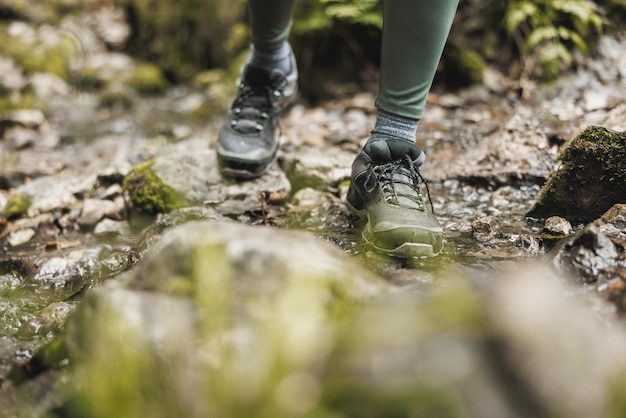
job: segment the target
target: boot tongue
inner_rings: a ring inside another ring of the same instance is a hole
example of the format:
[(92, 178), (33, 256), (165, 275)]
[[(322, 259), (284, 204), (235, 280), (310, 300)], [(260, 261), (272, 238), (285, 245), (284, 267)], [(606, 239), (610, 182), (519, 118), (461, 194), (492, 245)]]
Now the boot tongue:
[(378, 140), (372, 141), (366, 144), (364, 151), (371, 157), (374, 162), (382, 163), (400, 160), (407, 155), (411, 159), (416, 167), (418, 167), (422, 165), (425, 159), (425, 155), (422, 150), (413, 144), (401, 139), (388, 139), (384, 140)]

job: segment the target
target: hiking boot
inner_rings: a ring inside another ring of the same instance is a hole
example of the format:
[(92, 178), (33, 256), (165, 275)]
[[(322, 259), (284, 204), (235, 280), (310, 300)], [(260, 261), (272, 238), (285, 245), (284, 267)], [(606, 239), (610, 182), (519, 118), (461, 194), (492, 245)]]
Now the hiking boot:
[(243, 67), (239, 80), (238, 93), (227, 115), (218, 137), (217, 156), (221, 172), (225, 175), (237, 178), (248, 179), (257, 177), (265, 173), (276, 159), (278, 147), (278, 140), (277, 129), (279, 117), (287, 101), (295, 94), (297, 87), (297, 70), (295, 59), (291, 56), (291, 72), (287, 75), (278, 70), (269, 70), (247, 64)]
[(362, 233), (364, 240), (376, 250), (392, 256), (408, 258), (434, 256), (441, 252), (443, 245), (443, 230), (433, 213), (432, 205), (428, 191), (428, 206), (422, 193), (422, 183), (425, 183), (418, 170), (425, 159), (423, 151), (407, 141), (390, 139), (369, 142), (358, 154), (352, 166), (352, 180), (347, 197), (347, 205), (351, 211), (367, 220)]

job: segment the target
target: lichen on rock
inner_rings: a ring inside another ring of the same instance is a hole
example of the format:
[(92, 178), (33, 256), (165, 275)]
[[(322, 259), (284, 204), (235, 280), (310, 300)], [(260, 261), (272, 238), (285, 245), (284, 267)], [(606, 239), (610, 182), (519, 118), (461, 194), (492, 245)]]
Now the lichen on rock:
[(7, 219), (11, 220), (19, 217), (26, 213), (26, 212), (30, 206), (31, 202), (30, 198), (26, 196), (20, 194), (16, 194), (8, 200), (4, 208), (3, 212), (3, 216)]
[(601, 126), (590, 126), (567, 144), (559, 157), (561, 164), (560, 168), (550, 174), (539, 195), (535, 206), (527, 213), (527, 217), (543, 219), (553, 216), (560, 216), (574, 223), (588, 223), (599, 217), (615, 204), (626, 203), (626, 132), (617, 132)]
[(124, 179), (123, 184), (123, 189), (128, 192), (130, 199), (135, 206), (148, 213), (159, 213), (168, 212), (174, 209), (181, 208), (184, 204), (184, 199), (172, 188), (164, 183), (160, 177), (153, 172), (151, 168), (154, 163), (153, 161), (148, 161), (135, 166), (131, 169)]
[(135, 67), (133, 73), (130, 78), (129, 83), (131, 86), (141, 93), (152, 94), (161, 93), (165, 91), (167, 87), (167, 81), (159, 68), (153, 64), (145, 63), (138, 63)]

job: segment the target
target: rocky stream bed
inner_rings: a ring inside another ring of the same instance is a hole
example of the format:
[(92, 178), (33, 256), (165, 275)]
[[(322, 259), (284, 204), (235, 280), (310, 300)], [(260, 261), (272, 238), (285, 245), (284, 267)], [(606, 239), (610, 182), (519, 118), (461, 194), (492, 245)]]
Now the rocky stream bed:
[[(582, 59), (579, 70), (550, 85), (535, 86), (529, 100), (521, 100), (503, 77), (491, 74), (485, 85), (454, 92), (433, 92), (416, 141), (428, 154), (422, 170), (447, 237), (444, 253), (432, 259), (401, 260), (382, 257), (361, 245), (356, 222), (344, 205), (351, 163), (374, 123), (373, 93), (350, 91), (316, 108), (296, 101), (282, 118), (280, 158), (266, 177), (241, 183), (219, 176), (214, 148), (223, 110), (214, 104), (220, 87), (201, 89), (174, 87), (148, 97), (118, 86), (117, 95), (69, 84), (47, 72), (26, 76), (12, 60), (0, 57), (0, 83), (11, 95), (33, 90), (37, 105), (6, 112), (0, 121), (0, 249), (0, 416), (164, 416), (372, 417), (389, 416), (448, 417), (618, 417), (626, 413), (624, 350), (626, 346), (626, 205), (616, 205), (582, 223), (559, 218), (527, 219), (549, 174), (561, 165), (557, 157), (566, 143), (592, 125), (626, 132), (626, 36), (602, 39), (597, 56)], [(72, 27), (97, 47), (82, 65), (112, 76), (135, 64), (128, 56), (107, 52), (96, 25)], [(42, 30), (17, 22), (9, 33), (24, 39), (40, 36)], [(598, 201), (610, 193), (606, 187), (581, 186), (583, 200)], [(615, 184), (616, 203), (626, 203), (625, 185)]]

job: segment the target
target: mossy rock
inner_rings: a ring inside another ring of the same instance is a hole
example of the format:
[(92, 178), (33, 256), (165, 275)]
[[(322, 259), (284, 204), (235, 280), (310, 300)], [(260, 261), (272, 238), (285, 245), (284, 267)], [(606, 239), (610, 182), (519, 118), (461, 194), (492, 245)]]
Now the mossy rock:
[(10, 36), (7, 30), (6, 26), (0, 26), (0, 54), (13, 58), (26, 74), (33, 74), (38, 72), (55, 74), (66, 81), (70, 81), (68, 66), (69, 61), (73, 58), (77, 56), (80, 52), (73, 39), (68, 35), (61, 35), (55, 42), (42, 42), (44, 35), (38, 32), (32, 42), (28, 41), (16, 36)]
[(123, 180), (123, 189), (127, 191), (132, 202), (136, 207), (148, 213), (164, 213), (184, 206), (184, 200), (182, 196), (168, 185), (164, 184), (161, 178), (152, 171), (153, 161), (147, 161), (132, 168)]
[(17, 194), (10, 198), (6, 204), (3, 211), (3, 216), (9, 220), (18, 218), (25, 214), (30, 206), (31, 202), (30, 198), (26, 196)]
[(568, 143), (559, 156), (561, 167), (550, 175), (541, 190), (535, 205), (526, 215), (531, 218), (545, 219), (551, 216), (560, 216), (567, 219), (572, 223), (587, 223), (596, 219), (617, 203), (626, 203), (626, 132), (618, 132), (599, 126), (590, 126)]
[(133, 98), (131, 94), (126, 90), (114, 89), (105, 89), (100, 95), (100, 107), (105, 108), (124, 109), (128, 109), (132, 108), (133, 104)]
[(168, 83), (165, 77), (159, 68), (153, 64), (145, 63), (138, 63), (134, 69), (133, 73), (130, 78), (129, 81), (130, 86), (141, 93), (148, 94), (153, 94), (162, 93), (166, 90)]

